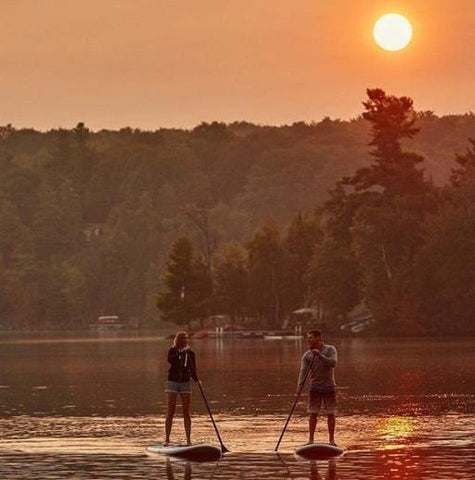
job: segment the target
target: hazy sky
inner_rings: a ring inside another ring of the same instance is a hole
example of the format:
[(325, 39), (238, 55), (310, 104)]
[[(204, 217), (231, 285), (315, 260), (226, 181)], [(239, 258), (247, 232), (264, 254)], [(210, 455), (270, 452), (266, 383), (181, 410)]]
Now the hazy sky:
[[(131, 127), (154, 129), (162, 127), (191, 127), (203, 121), (218, 120), (228, 122), (239, 120), (278, 125), (298, 121), (319, 121), (324, 116), (346, 119), (361, 113), (366, 87), (380, 87), (391, 93), (412, 96), (418, 110), (432, 110), (439, 114), (475, 111), (475, 0), (86, 0), (0, 0), (0, 124), (12, 123), (16, 127), (33, 127), (41, 130), (59, 127), (70, 128), (83, 120), (91, 129)], [(403, 51), (392, 53), (381, 50), (372, 39), (372, 27), (378, 16), (390, 12), (404, 13), (413, 24), (414, 36), (411, 45)]]

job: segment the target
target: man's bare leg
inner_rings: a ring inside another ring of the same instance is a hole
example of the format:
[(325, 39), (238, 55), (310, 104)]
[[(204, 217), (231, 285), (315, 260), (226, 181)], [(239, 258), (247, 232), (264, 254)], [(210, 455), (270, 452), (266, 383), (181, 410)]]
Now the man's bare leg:
[(309, 418), (309, 443), (314, 443), (314, 436), (317, 424), (317, 414), (315, 413), (310, 413)]
[(329, 436), (329, 443), (335, 445), (336, 445), (334, 437), (335, 433), (335, 424), (336, 426), (335, 414), (328, 414), (327, 417), (328, 428)]

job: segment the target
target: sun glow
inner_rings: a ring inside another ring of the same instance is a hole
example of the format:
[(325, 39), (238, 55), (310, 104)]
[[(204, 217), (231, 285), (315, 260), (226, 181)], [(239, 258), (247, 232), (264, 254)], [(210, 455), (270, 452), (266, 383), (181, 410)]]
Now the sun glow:
[(399, 14), (391, 13), (381, 16), (374, 25), (373, 35), (377, 44), (382, 48), (389, 51), (397, 51), (406, 47), (412, 39), (412, 27), (409, 21), (403, 16)]
[(419, 427), (417, 420), (411, 417), (392, 416), (382, 419), (381, 420), (378, 425), (377, 430), (381, 437), (386, 443), (383, 449), (388, 450), (398, 448), (403, 444), (408, 443), (415, 434)]

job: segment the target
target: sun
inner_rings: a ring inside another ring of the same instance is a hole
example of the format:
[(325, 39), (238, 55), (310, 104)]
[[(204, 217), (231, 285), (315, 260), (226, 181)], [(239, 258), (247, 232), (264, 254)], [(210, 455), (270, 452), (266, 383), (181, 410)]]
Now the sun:
[(407, 18), (402, 15), (394, 13), (390, 13), (382, 16), (376, 22), (373, 29), (373, 35), (377, 44), (385, 50), (392, 51), (397, 51), (406, 47), (412, 39), (412, 27)]

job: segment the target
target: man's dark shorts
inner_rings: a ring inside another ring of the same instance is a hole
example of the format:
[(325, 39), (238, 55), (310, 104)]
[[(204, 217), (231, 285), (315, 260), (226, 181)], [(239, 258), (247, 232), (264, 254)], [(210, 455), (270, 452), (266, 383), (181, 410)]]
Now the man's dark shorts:
[(336, 394), (335, 387), (331, 386), (311, 386), (310, 388), (308, 402), (308, 413), (318, 414), (323, 404), (324, 410), (327, 415), (335, 414), (337, 410), (336, 398)]

